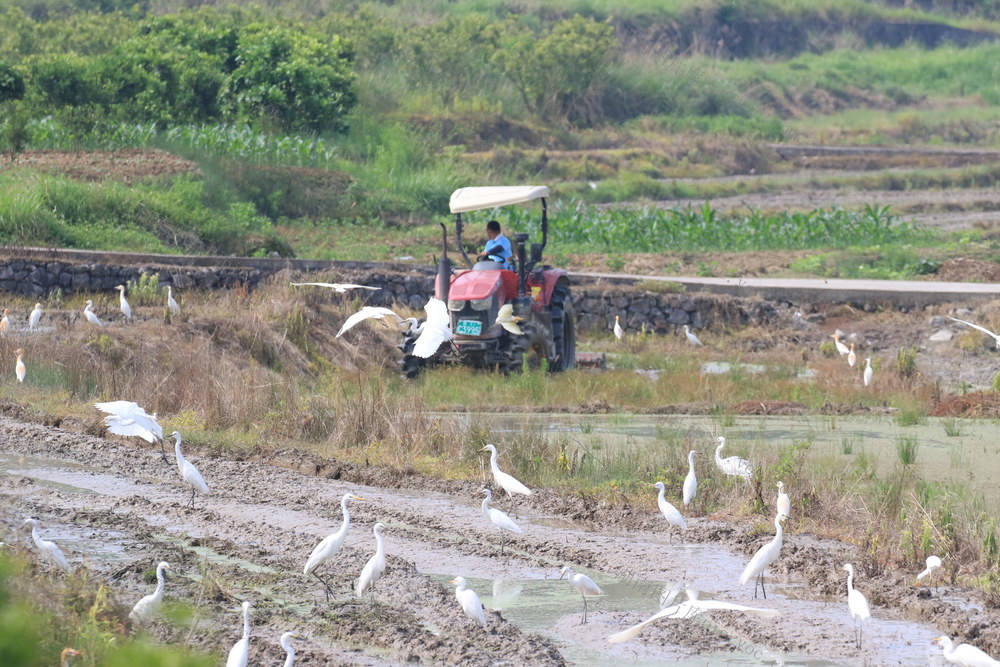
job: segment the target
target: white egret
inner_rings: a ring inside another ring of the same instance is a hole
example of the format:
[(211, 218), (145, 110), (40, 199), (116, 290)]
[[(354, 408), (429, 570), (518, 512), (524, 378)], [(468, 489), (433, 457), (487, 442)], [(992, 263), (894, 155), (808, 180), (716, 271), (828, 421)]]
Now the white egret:
[(336, 336), (339, 338), (347, 331), (352, 328), (357, 324), (368, 319), (376, 319), (381, 320), (389, 316), (394, 317), (399, 324), (403, 324), (405, 320), (389, 308), (374, 306), (364, 306), (357, 312), (351, 315), (344, 323)]
[(501, 539), (501, 554), (503, 554), (504, 544), (504, 531), (508, 531), (520, 534), (524, 531), (512, 521), (509, 516), (501, 510), (488, 507), (492, 499), (492, 492), (487, 488), (483, 488), (482, 491), (485, 495), (482, 505), (482, 511), (484, 515), (500, 533)]
[(149, 620), (158, 610), (162, 602), (165, 584), (164, 571), (171, 567), (167, 561), (161, 561), (156, 568), (157, 585), (154, 592), (140, 599), (134, 606), (129, 615), (133, 622), (140, 623)]
[(787, 517), (791, 517), (790, 510), (790, 499), (785, 490), (783, 481), (778, 481), (776, 485), (778, 490), (776, 501), (777, 514), (783, 514)]
[(175, 299), (172, 293), (172, 286), (168, 285), (167, 288), (167, 306), (170, 312), (175, 315), (180, 315), (180, 307), (178, 303)]
[(38, 521), (33, 518), (28, 518), (21, 526), (31, 526), (32, 540), (39, 551), (43, 559), (67, 573), (72, 571), (72, 568), (62, 551), (54, 542), (47, 540), (41, 538), (38, 532)]
[(127, 322), (131, 322), (132, 318), (132, 312), (131, 307), (125, 296), (126, 287), (122, 284), (115, 286), (115, 289), (119, 291), (120, 297), (120, 309)]
[(783, 533), (781, 522), (788, 518), (783, 514), (778, 513), (775, 518), (774, 523), (776, 531), (771, 541), (759, 548), (747, 565), (739, 580), (739, 585), (745, 585), (752, 577), (756, 579), (755, 584), (754, 599), (757, 599), (757, 588), (758, 582), (765, 600), (767, 591), (764, 587), (764, 574), (767, 567), (779, 557), (782, 545)]
[(422, 358), (429, 358), (435, 354), (443, 343), (451, 340), (453, 335), (451, 327), (450, 317), (446, 305), (442, 300), (432, 297), (425, 306), (426, 318), (420, 329), (419, 335), (414, 344), (413, 351), (414, 356)]
[(1000, 349), (1000, 335), (997, 334), (983, 327), (970, 322), (949, 316), (948, 316), (951, 320), (962, 323), (980, 331), (994, 338), (997, 349)]
[(703, 346), (703, 344), (700, 340), (690, 329), (689, 325), (684, 325), (684, 329), (685, 335), (688, 341), (691, 345), (698, 346)]
[(324, 538), (312, 551), (303, 569), (303, 573), (307, 576), (311, 574), (315, 577), (325, 586), (327, 601), (329, 600), (332, 590), (329, 584), (315, 572), (317, 568), (331, 558), (338, 552), (346, 538), (350, 523), (350, 518), (348, 507), (348, 500), (364, 501), (360, 497), (347, 493), (342, 496), (341, 505), (343, 520), (340, 529)]
[(191, 487), (191, 500), (190, 504), (193, 510), (194, 506), (195, 492), (197, 491), (205, 495), (210, 495), (209, 487), (200, 473), (192, 464), (183, 457), (181, 450), (181, 445), (182, 441), (180, 432), (174, 431), (171, 436), (176, 439), (175, 446), (175, 454), (177, 463), (181, 476), (185, 483)]
[(77, 657), (83, 654), (82, 651), (77, 650), (72, 648), (65, 648), (61, 651), (60, 658), (60, 667), (70, 667), (70, 657)]
[(240, 640), (235, 643), (229, 652), (226, 664), (226, 667), (246, 667), (248, 663), (250, 630), (250, 622), (249, 618), (250, 602), (242, 601), (243, 623), (243, 634)]
[(835, 333), (830, 335), (834, 340), (836, 348), (841, 357), (849, 354), (850, 352), (849, 348), (840, 340), (839, 333)]
[(5, 308), (3, 310), (2, 317), (0, 317), (0, 335), (5, 336), (9, 327), (9, 316), (8, 318), (9, 309)]
[(372, 598), (374, 602), (374, 584), (383, 574), (386, 568), (386, 563), (382, 533), (384, 529), (384, 524), (378, 521), (373, 528), (373, 532), (376, 543), (376, 550), (374, 554), (366, 563), (362, 571), (357, 584), (356, 591), (358, 597), (362, 597), (365, 591), (370, 587), (372, 590)]
[(864, 621), (871, 617), (869, 606), (866, 598), (863, 593), (853, 587), (854, 569), (852, 564), (845, 564), (842, 568), (848, 572), (847, 582), (848, 598), (848, 606), (853, 621), (856, 621), (856, 645), (860, 650), (862, 642)]
[(857, 360), (857, 356), (854, 350), (855, 346), (855, 343), (851, 343), (850, 350), (848, 354), (847, 359), (849, 366), (853, 368), (855, 365)]
[(494, 480), (507, 494), (513, 506), (513, 494), (531, 495), (532, 491), (514, 477), (500, 469), (497, 462), (498, 455), (496, 446), (492, 444), (486, 444), (481, 451), (490, 451), (490, 466)]
[(950, 637), (942, 636), (932, 640), (943, 648), (943, 656), (947, 662), (965, 667), (1000, 667), (1000, 661), (996, 660), (980, 649), (972, 645), (965, 643), (954, 646)]
[(721, 450), (726, 446), (726, 439), (720, 436), (717, 440), (719, 443), (715, 451), (715, 461), (719, 469), (725, 474), (729, 476), (738, 476), (749, 480), (753, 474), (753, 470), (751, 465), (748, 460), (735, 456), (728, 457), (724, 459), (721, 456)]
[[(685, 520), (677, 508), (670, 503), (665, 498), (665, 486), (663, 482), (659, 481), (653, 485), (658, 491), (658, 506), (661, 512), (668, 522), (670, 524), (683, 530), (687, 530), (687, 525)], [(672, 542), (672, 530), (669, 536)]]
[(688, 456), (689, 466), (689, 470), (685, 478), (682, 489), (683, 504), (687, 507), (695, 498), (697, 490), (697, 479), (694, 466), (694, 456), (699, 453), (695, 450), (691, 450)]
[(865, 387), (867, 387), (871, 384), (873, 377), (873, 370), (871, 366), (871, 361), (870, 357), (865, 359), (866, 366), (863, 375), (863, 382)]
[(623, 337), (623, 329), (620, 324), (620, 316), (616, 314), (613, 330), (615, 336), (618, 341), (621, 341)]
[(930, 577), (934, 569), (941, 567), (942, 563), (941, 558), (935, 555), (931, 555), (926, 558), (925, 564), (926, 566), (924, 570), (918, 574), (916, 578), (918, 583), (925, 578)]
[(297, 639), (301, 638), (299, 635), (293, 632), (286, 632), (281, 635), (280, 642), (281, 647), (286, 651), (286, 658), (283, 667), (293, 667), (295, 656), (295, 650), (291, 643), (291, 639)]
[(775, 618), (781, 615), (778, 610), (752, 607), (716, 600), (699, 600), (695, 591), (687, 590), (689, 599), (675, 605), (668, 606), (644, 621), (608, 637), (608, 643), (622, 643), (633, 639), (648, 625), (662, 618), (681, 619), (690, 619), (697, 615), (712, 611), (735, 611), (761, 618)]
[(102, 328), (103, 324), (96, 314), (93, 311), (93, 300), (87, 300), (84, 312), (85, 317), (89, 323), (93, 325)]
[(501, 325), (502, 328), (511, 333), (519, 336), (524, 334), (518, 324), (524, 319), (513, 314), (513, 304), (507, 303), (499, 308), (498, 315), (496, 319), (496, 323)]
[(23, 383), (26, 373), (26, 368), (23, 359), (25, 352), (24, 348), (18, 348), (15, 352), (16, 356), (15, 373), (16, 377), (19, 382)]
[(28, 322), (29, 330), (34, 330), (39, 323), (42, 314), (42, 310), (41, 303), (36, 303), (33, 310), (30, 313)]
[(308, 282), (292, 282), (291, 285), (296, 286), (314, 286), (325, 287), (333, 290), (338, 293), (345, 293), (349, 290), (356, 289), (361, 289), (375, 291), (382, 289), (381, 288), (354, 284), (342, 283)]
[(456, 585), (456, 589), (455, 596), (465, 614), (478, 622), (480, 626), (485, 627), (486, 621), (482, 604), (478, 595), (472, 590), (467, 588), (467, 583), (464, 577), (458, 576), (449, 582)]
[(163, 447), (163, 430), (157, 421), (156, 414), (150, 415), (141, 406), (131, 401), (118, 400), (114, 401), (94, 403), (95, 408), (110, 415), (104, 419), (105, 425), (111, 433), (128, 437), (139, 437), (151, 444), (161, 442), (161, 456), (166, 462), (166, 456)]
[(598, 585), (588, 576), (584, 574), (575, 572), (569, 566), (563, 566), (561, 569), (560, 579), (567, 577), (569, 582), (581, 595), (584, 606), (584, 612), (581, 624), (587, 623), (587, 601), (586, 596), (599, 596), (604, 594)]

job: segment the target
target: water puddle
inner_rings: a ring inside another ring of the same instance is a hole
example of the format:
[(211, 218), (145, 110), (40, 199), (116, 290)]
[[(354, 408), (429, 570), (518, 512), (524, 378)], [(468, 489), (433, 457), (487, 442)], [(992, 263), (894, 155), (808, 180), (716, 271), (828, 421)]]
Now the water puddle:
[(96, 492), (83, 487), (51, 479), (53, 472), (78, 473), (89, 469), (82, 465), (55, 459), (0, 453), (0, 474), (9, 476), (26, 477), (32, 479), (38, 486), (54, 490), (73, 493), (96, 494)]

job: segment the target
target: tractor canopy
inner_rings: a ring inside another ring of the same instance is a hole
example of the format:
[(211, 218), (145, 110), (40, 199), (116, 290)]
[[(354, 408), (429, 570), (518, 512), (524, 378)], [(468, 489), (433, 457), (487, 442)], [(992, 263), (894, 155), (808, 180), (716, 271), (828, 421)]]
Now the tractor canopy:
[(450, 212), (455, 213), (468, 212), (515, 204), (524, 203), (549, 196), (549, 187), (529, 185), (527, 186), (504, 186), (470, 187), (461, 188), (453, 192), (450, 198)]

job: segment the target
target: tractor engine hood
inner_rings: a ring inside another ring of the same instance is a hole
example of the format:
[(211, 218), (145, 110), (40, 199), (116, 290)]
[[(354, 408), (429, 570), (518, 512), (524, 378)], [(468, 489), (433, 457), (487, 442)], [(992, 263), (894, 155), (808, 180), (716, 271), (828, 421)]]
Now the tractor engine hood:
[(482, 270), (478, 271), (469, 271), (462, 273), (455, 278), (450, 287), (449, 294), (449, 300), (479, 300), (487, 298), (500, 291), (502, 279), (502, 270)]

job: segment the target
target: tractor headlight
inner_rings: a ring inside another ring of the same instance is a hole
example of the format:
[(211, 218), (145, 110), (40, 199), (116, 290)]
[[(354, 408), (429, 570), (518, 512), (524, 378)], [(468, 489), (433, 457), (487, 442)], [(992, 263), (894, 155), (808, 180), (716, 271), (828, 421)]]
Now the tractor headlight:
[(464, 308), (466, 301), (464, 300), (456, 300), (448, 299), (448, 308), (452, 311), (460, 311)]
[(472, 300), (469, 302), (473, 310), (479, 311), (483, 311), (488, 310), (492, 302), (492, 297), (488, 297), (484, 299)]

